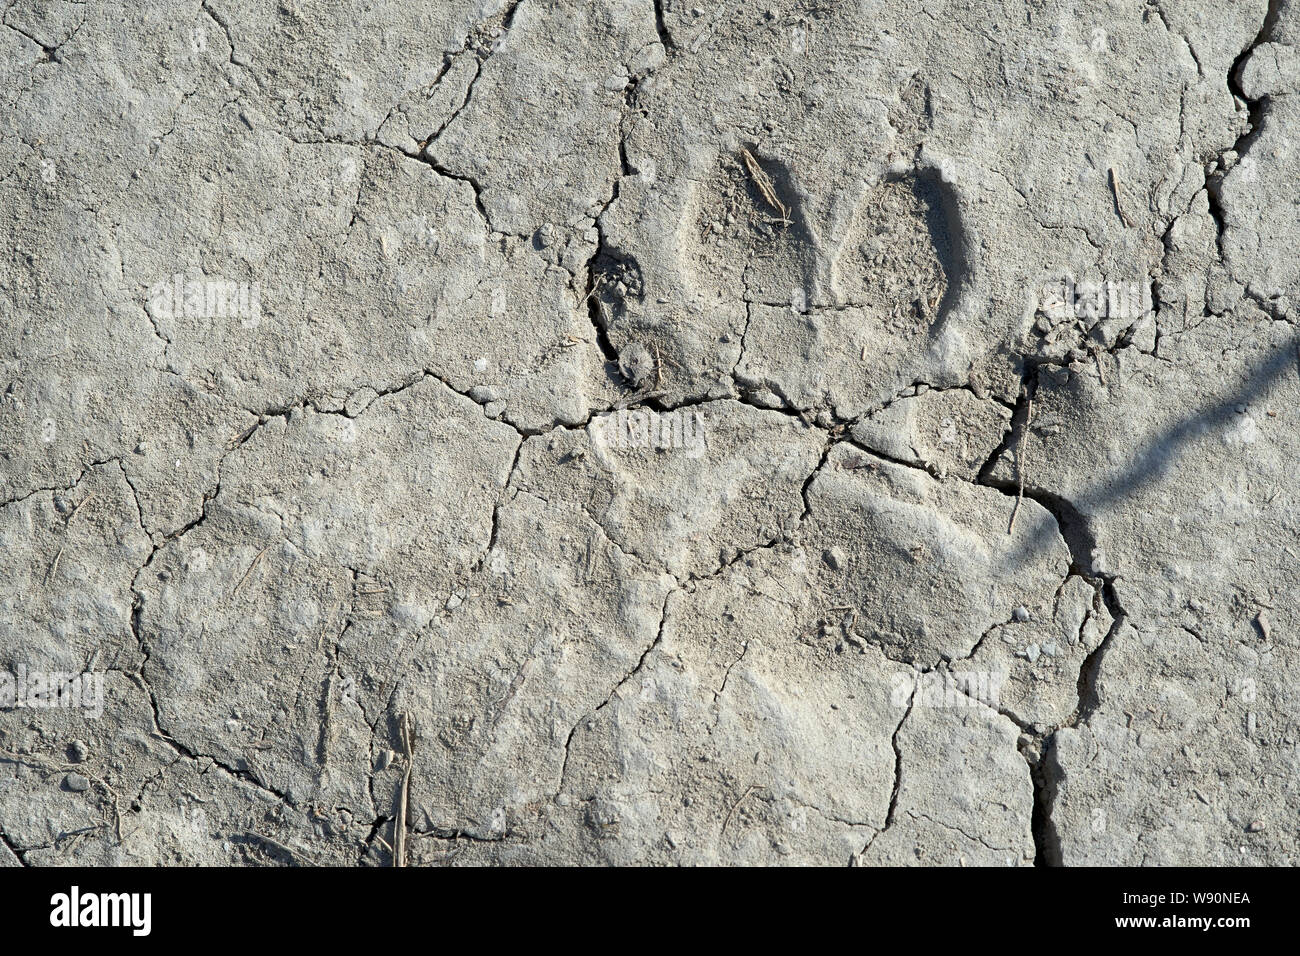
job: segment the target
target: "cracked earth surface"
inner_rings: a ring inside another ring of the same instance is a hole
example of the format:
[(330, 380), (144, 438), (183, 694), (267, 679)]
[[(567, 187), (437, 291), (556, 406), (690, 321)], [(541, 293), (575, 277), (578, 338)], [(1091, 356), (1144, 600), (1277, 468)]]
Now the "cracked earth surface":
[(925, 864), (1292, 864), (1298, 857), (1300, 418), (1300, 3), (1284, 0), (742, 2), (478, 0), (103, 2), (9, 0), (0, 22), (5, 122), (0, 140), (0, 672), (97, 673), (103, 711), (16, 705), (0, 709), (0, 865), (105, 864)]

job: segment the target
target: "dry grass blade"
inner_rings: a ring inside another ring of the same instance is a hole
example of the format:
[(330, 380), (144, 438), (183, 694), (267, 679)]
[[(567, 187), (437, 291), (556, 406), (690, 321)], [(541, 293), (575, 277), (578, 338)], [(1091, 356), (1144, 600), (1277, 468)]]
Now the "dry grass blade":
[(762, 785), (751, 785), (732, 806), (725, 818), (720, 834), (720, 838), (725, 834), (732, 817), (741, 804), (752, 794), (759, 791), (766, 791), (768, 788)]
[(269, 549), (271, 545), (268, 544), (257, 554), (237, 583), (231, 594), (233, 596), (247, 580), (256, 566)]
[(400, 736), (405, 758), (405, 767), (401, 786), (395, 823), (393, 862), (395, 867), (405, 867), (407, 848), (407, 815), (413, 751), (409, 714), (403, 713), (400, 719)]
[(87, 504), (95, 498), (95, 494), (93, 492), (86, 495), (73, 509), (67, 517), (65, 521), (65, 525), (70, 524), (73, 519)]
[(48, 583), (49, 581), (57, 572), (58, 565), (65, 547), (61, 544), (44, 578), (44, 583)]
[(1117, 173), (1115, 171), (1113, 167), (1108, 170), (1109, 176), (1109, 181), (1114, 197), (1117, 212), (1126, 227), (1132, 228), (1133, 223), (1125, 210), (1122, 193)]
[(774, 210), (778, 212), (782, 223), (790, 225), (789, 210), (780, 200), (770, 177), (749, 150), (742, 147), (740, 151), (740, 156), (749, 174), (762, 196)]

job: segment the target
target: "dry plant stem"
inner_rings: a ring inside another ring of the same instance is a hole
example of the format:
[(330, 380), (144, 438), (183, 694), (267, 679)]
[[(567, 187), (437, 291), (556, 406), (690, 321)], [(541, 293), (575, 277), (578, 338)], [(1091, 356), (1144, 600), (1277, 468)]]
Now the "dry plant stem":
[(1114, 195), (1117, 210), (1121, 219), (1124, 223), (1126, 227), (1132, 227), (1133, 223), (1124, 208), (1123, 201), (1118, 176), (1112, 167), (1109, 171), (1109, 177), (1110, 185)]
[(780, 214), (780, 220), (783, 224), (790, 225), (789, 210), (780, 200), (770, 177), (762, 168), (749, 150), (741, 147), (740, 154), (743, 162), (749, 174), (763, 197), (773, 209)]
[(270, 545), (266, 545), (255, 557), (237, 583), (232, 592), (232, 596), (239, 591), (261, 559), (269, 549)]
[(405, 765), (395, 821), (395, 845), (393, 857), (395, 867), (405, 867), (407, 848), (407, 815), (413, 752), (409, 716), (405, 712), (401, 716), (400, 730), (401, 740), (405, 758)]
[(759, 785), (751, 785), (733, 805), (729, 811), (725, 819), (720, 833), (720, 837), (724, 835), (732, 817), (740, 805), (753, 793), (760, 790), (766, 790), (766, 787)]

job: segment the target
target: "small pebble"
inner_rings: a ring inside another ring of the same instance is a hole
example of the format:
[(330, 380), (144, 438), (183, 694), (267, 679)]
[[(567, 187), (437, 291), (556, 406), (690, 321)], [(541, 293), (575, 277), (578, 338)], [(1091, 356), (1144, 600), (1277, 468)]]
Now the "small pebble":
[(822, 556), (825, 564), (832, 570), (838, 570), (844, 566), (844, 555), (841, 549), (835, 548), (831, 548), (824, 551)]
[(1271, 635), (1271, 626), (1270, 621), (1265, 612), (1262, 611), (1257, 614), (1256, 623), (1262, 636), (1266, 641), (1270, 639)]
[(1260, 820), (1254, 820), (1247, 826), (1247, 831), (1252, 833), (1261, 832), (1266, 828), (1266, 824)]
[(1023, 623), (1028, 621), (1031, 618), (1028, 610), (1025, 606), (1021, 605), (1016, 608), (1013, 612), (1013, 619), (1017, 622)]
[(73, 792), (83, 792), (90, 789), (90, 781), (83, 775), (76, 773), (70, 773), (65, 776), (63, 783), (64, 788)]
[(87, 759), (89, 751), (87, 746), (82, 740), (74, 740), (67, 749), (68, 756), (71, 761), (75, 763), (82, 763)]

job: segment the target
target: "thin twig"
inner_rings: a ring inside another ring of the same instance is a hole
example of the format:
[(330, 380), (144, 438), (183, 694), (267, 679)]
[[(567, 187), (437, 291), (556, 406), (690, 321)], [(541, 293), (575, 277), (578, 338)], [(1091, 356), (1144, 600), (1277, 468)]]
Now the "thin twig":
[(1121, 191), (1117, 174), (1113, 168), (1109, 168), (1109, 179), (1111, 188), (1114, 194), (1116, 209), (1125, 226), (1131, 228), (1133, 224), (1131, 220), (1124, 209)]
[(234, 595), (245, 582), (262, 557), (269, 549), (271, 545), (269, 544), (256, 555), (231, 593)]
[(725, 833), (728, 825), (733, 815), (740, 805), (755, 791), (769, 789), (761, 785), (751, 785), (733, 805), (725, 818), (723, 826), (720, 832), (720, 839)]
[(65, 521), (65, 525), (69, 524), (72, 520), (83, 507), (96, 497), (92, 491), (78, 503), (67, 517)]
[(61, 543), (58, 551), (45, 576), (44, 581), (47, 584), (57, 571), (58, 565), (64, 550), (64, 547)]
[(779, 198), (771, 179), (748, 149), (742, 147), (739, 152), (746, 168), (759, 191), (770, 206), (780, 214), (782, 224), (788, 225), (792, 223), (789, 217), (789, 210)]
[(393, 857), (395, 867), (406, 867), (407, 836), (406, 832), (413, 750), (409, 716), (404, 712), (400, 719), (400, 735), (405, 757), (405, 767), (399, 795), (398, 811), (395, 821), (395, 847)]

